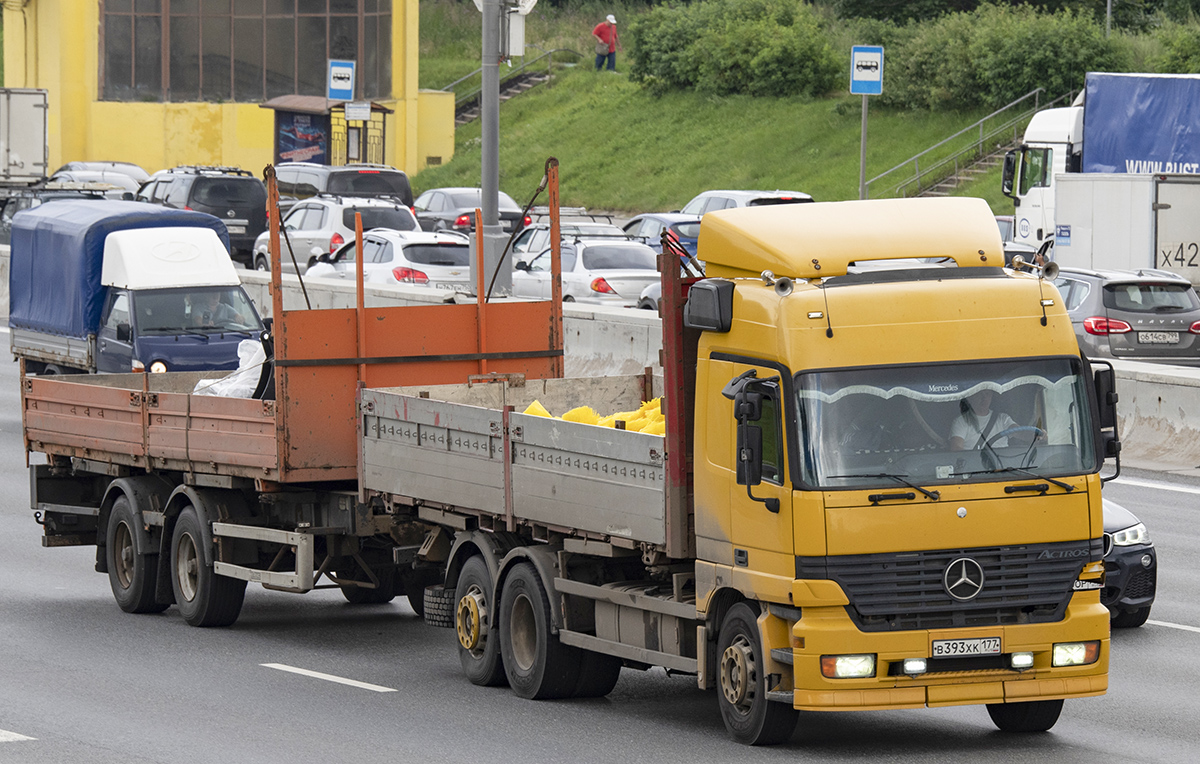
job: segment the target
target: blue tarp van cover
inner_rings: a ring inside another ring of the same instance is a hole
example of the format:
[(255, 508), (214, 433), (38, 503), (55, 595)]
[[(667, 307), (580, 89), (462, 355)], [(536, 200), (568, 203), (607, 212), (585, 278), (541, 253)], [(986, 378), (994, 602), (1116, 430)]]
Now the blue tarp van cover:
[(54, 200), (18, 214), (13, 218), (9, 282), (10, 307), (9, 326), (16, 328), (82, 338), (97, 331), (107, 292), (101, 284), (105, 240), (109, 233), (122, 230), (164, 227), (204, 227), (214, 230), (228, 251), (229, 243), (226, 227), (218, 218), (204, 213), (173, 209), (139, 202), (108, 200)]

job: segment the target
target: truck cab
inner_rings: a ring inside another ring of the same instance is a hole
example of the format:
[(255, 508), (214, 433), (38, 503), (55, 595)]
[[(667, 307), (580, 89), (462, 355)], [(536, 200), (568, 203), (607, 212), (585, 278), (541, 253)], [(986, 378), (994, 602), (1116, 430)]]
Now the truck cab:
[(1013, 199), (1015, 207), (1014, 241), (1036, 247), (1054, 236), (1055, 204), (1055, 176), (1062, 173), (1079, 172), (1084, 142), (1083, 129), (1084, 110), (1077, 99), (1076, 104), (1069, 107), (1049, 109), (1034, 114), (1027, 128), (1021, 148), (1006, 153), (1003, 175), (1002, 188), (1005, 195)]

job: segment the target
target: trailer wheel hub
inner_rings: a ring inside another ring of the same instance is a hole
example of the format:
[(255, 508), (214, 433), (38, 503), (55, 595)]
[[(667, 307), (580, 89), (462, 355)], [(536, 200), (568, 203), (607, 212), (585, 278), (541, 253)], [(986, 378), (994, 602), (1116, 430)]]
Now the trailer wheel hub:
[(486, 621), (487, 613), (481, 590), (476, 587), (472, 586), (458, 604), (456, 612), (456, 629), (459, 641), (463, 648), (470, 651), (478, 648), (486, 634)]
[(750, 686), (754, 663), (752, 648), (741, 634), (723, 653), (720, 665), (720, 680), (721, 690), (727, 702), (737, 707), (747, 705), (751, 692)]

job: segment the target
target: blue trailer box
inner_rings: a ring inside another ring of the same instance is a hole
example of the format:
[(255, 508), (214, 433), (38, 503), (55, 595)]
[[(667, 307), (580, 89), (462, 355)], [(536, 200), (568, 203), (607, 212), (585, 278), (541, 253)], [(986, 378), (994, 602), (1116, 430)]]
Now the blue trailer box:
[(9, 324), (13, 328), (81, 338), (96, 333), (107, 294), (101, 282), (106, 237), (112, 232), (133, 229), (168, 227), (196, 227), (213, 229), (228, 251), (229, 241), (225, 226), (217, 217), (199, 212), (173, 209), (137, 202), (109, 200), (97, 201), (55, 200), (18, 214), (13, 221), (9, 284), (10, 303)]

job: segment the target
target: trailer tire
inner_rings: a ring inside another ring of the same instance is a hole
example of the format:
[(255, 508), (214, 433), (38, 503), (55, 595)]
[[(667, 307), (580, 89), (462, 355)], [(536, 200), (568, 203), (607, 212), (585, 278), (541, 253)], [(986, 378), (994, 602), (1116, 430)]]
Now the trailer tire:
[(162, 612), (168, 605), (156, 602), (155, 594), (157, 582), (158, 555), (139, 555), (136, 542), (137, 534), (137, 523), (128, 498), (122, 494), (116, 498), (111, 510), (106, 531), (107, 570), (114, 598), (124, 612), (140, 614)]
[(463, 670), (472, 683), (481, 686), (500, 686), (505, 683), (506, 673), (501, 654), (501, 642), (496, 627), (495, 609), (491, 600), (494, 587), (491, 574), (482, 556), (476, 555), (468, 559), (461, 569), (454, 597), (454, 621), (458, 636), (457, 648)]
[(987, 710), (995, 726), (1003, 732), (1022, 733), (1045, 732), (1052, 728), (1059, 718), (1063, 705), (1063, 699), (1010, 703), (987, 704)]
[(244, 599), (246, 581), (217, 575), (211, 566), (205, 564), (203, 551), (206, 538), (195, 507), (188, 504), (183, 507), (175, 523), (170, 549), (170, 569), (175, 600), (184, 619), (189, 625), (199, 627), (228, 626), (237, 621)]
[(435, 627), (455, 628), (455, 606), (457, 602), (454, 589), (449, 589), (439, 583), (426, 587), (423, 593), (424, 600), (422, 616), (427, 625)]
[(502, 656), (509, 684), (515, 694), (525, 699), (554, 699), (572, 697), (580, 680), (580, 669), (583, 653), (580, 649), (563, 644), (551, 630), (552, 620), (549, 601), (540, 576), (532, 564), (524, 562), (514, 566), (504, 581), (501, 597), (500, 639)]
[(754, 610), (743, 601), (731, 607), (723, 620), (718, 639), (718, 661), (717, 696), (720, 712), (728, 732), (736, 741), (749, 745), (772, 745), (784, 742), (790, 738), (798, 720), (798, 712), (786, 704), (768, 700), (761, 639)]
[(598, 698), (607, 696), (614, 688), (619, 678), (622, 665), (621, 659), (610, 655), (588, 651), (582, 651), (579, 675), (572, 697), (579, 698)]

